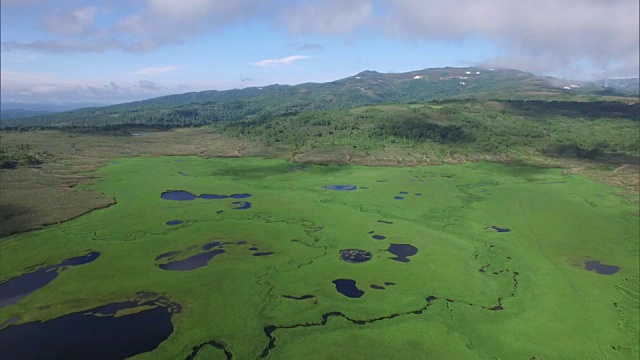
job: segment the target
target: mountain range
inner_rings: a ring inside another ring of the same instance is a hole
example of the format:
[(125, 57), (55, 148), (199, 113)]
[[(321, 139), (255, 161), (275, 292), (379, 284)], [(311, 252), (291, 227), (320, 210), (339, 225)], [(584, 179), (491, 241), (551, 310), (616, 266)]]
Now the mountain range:
[(639, 79), (620, 79), (591, 82), (570, 81), (549, 77), (536, 76), (530, 73), (508, 69), (489, 69), (476, 67), (460, 68), (445, 67), (420, 70), (403, 73), (381, 73), (374, 71), (364, 71), (349, 77), (326, 83), (307, 83), (296, 85), (273, 85), (221, 91), (213, 90), (164, 96), (146, 100), (102, 107), (89, 107), (61, 113), (18, 119), (2, 119), (2, 127), (35, 126), (103, 126), (128, 124), (141, 125), (179, 126), (200, 125), (222, 121), (259, 120), (277, 116), (286, 116), (306, 111), (354, 108), (367, 105), (473, 99), (482, 100), (556, 100), (577, 101), (600, 100), (603, 96), (624, 98), (637, 97), (640, 92)]
[(110, 104), (100, 103), (75, 103), (71, 102), (57, 103), (31, 103), (9, 102), (0, 102), (0, 119), (23, 118), (70, 111), (82, 108), (106, 106)]

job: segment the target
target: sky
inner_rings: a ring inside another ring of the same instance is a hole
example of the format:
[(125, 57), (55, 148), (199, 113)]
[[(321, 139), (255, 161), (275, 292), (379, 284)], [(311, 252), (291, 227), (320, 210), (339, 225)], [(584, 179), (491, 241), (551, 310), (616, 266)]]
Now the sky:
[(402, 72), (444, 66), (477, 66), (518, 69), (536, 74), (579, 80), (639, 77), (639, 0), (223, 0), (0, 0), (1, 40), (1, 101), (30, 102), (85, 102), (118, 103), (177, 93), (206, 90), (221, 90), (273, 84), (293, 84), (331, 81), (353, 75), (361, 71)]

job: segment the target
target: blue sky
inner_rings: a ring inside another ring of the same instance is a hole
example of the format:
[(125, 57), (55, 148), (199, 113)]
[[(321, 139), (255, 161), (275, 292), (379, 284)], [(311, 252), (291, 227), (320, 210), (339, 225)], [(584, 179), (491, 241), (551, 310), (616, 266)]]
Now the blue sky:
[(56, 0), (1, 0), (2, 61), (2, 101), (35, 102), (125, 102), (167, 94), (212, 89), (225, 89), (272, 84), (290, 84), (331, 81), (366, 70), (401, 72), (433, 67), (454, 66), (483, 66), (516, 68), (538, 74), (580, 79), (638, 76), (638, 2), (634, 0), (568, 0), (564, 1), (460, 0), (439, 1), (427, 0), (185, 0), (116, 0), (104, 1)]

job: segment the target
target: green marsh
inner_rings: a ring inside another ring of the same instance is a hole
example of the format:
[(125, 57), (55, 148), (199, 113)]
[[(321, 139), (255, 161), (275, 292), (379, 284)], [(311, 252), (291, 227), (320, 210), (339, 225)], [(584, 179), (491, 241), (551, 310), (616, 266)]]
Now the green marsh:
[[(226, 358), (223, 350), (204, 343), (224, 344), (237, 360), (267, 357), (278, 359), (320, 358), (363, 358), (540, 359), (637, 358), (639, 329), (639, 225), (635, 207), (616, 194), (620, 190), (577, 176), (567, 176), (562, 170), (480, 163), (418, 167), (310, 166), (294, 168), (287, 161), (252, 158), (236, 159), (204, 159), (196, 157), (123, 158), (97, 171), (102, 180), (83, 186), (116, 198), (116, 204), (55, 226), (5, 238), (0, 244), (2, 283), (40, 264), (49, 265), (96, 250), (101, 256), (91, 263), (67, 269), (49, 284), (0, 312), (0, 323), (18, 315), (18, 323), (50, 319), (112, 302), (130, 300), (139, 292), (160, 293), (183, 308), (172, 317), (174, 331), (155, 351), (138, 355), (139, 359), (186, 358), (196, 350), (196, 359)], [(209, 260), (206, 265), (190, 271), (161, 270), (159, 256), (173, 251), (178, 261), (202, 252), (202, 247), (211, 242), (227, 243), (216, 247), (225, 251)], [(251, 194), (250, 198), (162, 200), (161, 193), (180, 189), (195, 194)], [(395, 261), (387, 250), (391, 244), (410, 244), (419, 250), (406, 262)], [(335, 279), (352, 279), (365, 295), (352, 299), (336, 291)], [(357, 263), (342, 261), (340, 249), (361, 249), (372, 253), (368, 261)], [(604, 275), (583, 268), (588, 258), (621, 268), (616, 274)], [(325, 185), (356, 185), (356, 190), (338, 191), (324, 189)], [(251, 202), (251, 209), (238, 209), (234, 202)], [(254, 257), (252, 248), (274, 254)], [(165, 225), (170, 220), (184, 221), (176, 226)], [(492, 226), (511, 230), (498, 233)]]

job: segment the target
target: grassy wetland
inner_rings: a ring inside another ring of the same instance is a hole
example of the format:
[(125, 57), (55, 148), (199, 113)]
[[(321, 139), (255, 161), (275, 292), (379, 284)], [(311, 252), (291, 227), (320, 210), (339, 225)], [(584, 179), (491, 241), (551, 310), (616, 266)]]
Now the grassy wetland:
[[(629, 202), (617, 188), (562, 169), (480, 162), (431, 166), (382, 167), (298, 164), (281, 159), (247, 158), (206, 158), (194, 156), (144, 156), (113, 158), (74, 190), (101, 193), (114, 200), (112, 205), (57, 225), (3, 238), (0, 244), (0, 294), (9, 296), (8, 282), (46, 267), (57, 276), (0, 311), (0, 343), (14, 355), (26, 351), (8, 330), (22, 326), (54, 326), (57, 319), (88, 311), (96, 319), (140, 320), (158, 324), (153, 344), (122, 354), (142, 359), (208, 358), (299, 358), (301, 353), (318, 359), (338, 355), (348, 358), (397, 357), (541, 359), (630, 358), (638, 357), (638, 255), (639, 251), (637, 205)], [(37, 336), (37, 331), (23, 331), (22, 337)], [(121, 304), (110, 310), (102, 307), (112, 303)]]

